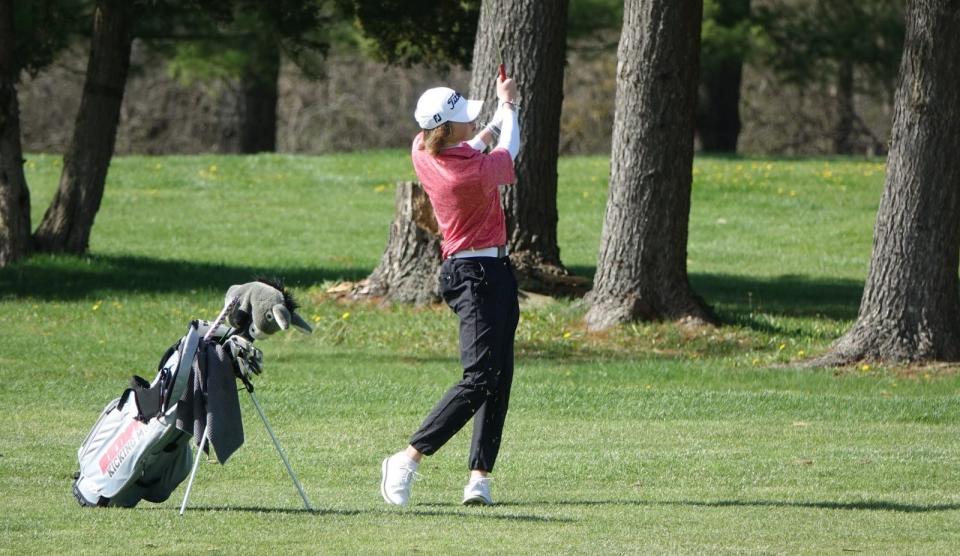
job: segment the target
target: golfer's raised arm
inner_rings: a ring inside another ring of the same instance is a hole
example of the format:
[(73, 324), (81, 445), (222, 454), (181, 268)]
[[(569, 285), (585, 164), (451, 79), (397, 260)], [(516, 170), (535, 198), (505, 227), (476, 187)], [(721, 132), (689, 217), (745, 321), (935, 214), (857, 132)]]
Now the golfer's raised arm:
[(506, 103), (502, 105), (505, 108), (504, 113), (499, 141), (496, 148), (504, 148), (509, 152), (511, 159), (515, 160), (519, 152), (520, 143), (519, 132), (519, 126), (516, 109), (514, 103)]
[[(497, 85), (497, 93), (499, 105), (490, 122), (466, 143), (475, 150), (483, 150), (494, 142), (499, 135), (501, 141), (495, 146), (507, 149), (512, 159), (516, 158), (519, 148), (519, 131), (517, 113), (519, 106), (515, 101), (517, 97), (515, 84), (511, 78), (501, 82), (498, 76)], [(503, 132), (504, 120), (511, 120), (510, 126), (511, 134)]]
[(504, 148), (509, 152), (511, 159), (515, 160), (519, 152), (520, 142), (519, 131), (520, 133), (517, 111), (519, 107), (517, 100), (517, 90), (515, 82), (510, 78), (503, 80), (497, 79), (497, 94), (500, 104), (498, 111), (502, 118), (500, 138), (496, 148)]

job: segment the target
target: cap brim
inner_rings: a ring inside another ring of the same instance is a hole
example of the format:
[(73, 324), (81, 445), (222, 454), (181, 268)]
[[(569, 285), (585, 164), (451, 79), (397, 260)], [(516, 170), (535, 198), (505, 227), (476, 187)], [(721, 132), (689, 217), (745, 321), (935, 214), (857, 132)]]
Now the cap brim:
[(460, 110), (449, 118), (450, 121), (458, 122), (462, 123), (471, 122), (478, 118), (483, 108), (483, 101), (479, 100), (467, 100), (464, 109)]

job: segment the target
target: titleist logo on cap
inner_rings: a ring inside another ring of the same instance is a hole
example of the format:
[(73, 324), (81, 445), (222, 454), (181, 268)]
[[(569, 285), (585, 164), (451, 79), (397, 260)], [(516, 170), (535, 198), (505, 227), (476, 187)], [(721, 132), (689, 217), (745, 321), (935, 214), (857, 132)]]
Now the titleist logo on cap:
[[(450, 110), (453, 110), (456, 106), (457, 102), (463, 97), (460, 93), (455, 91), (454, 93), (450, 95), (446, 102)], [(442, 114), (438, 113), (433, 116), (435, 122), (439, 123), (443, 120)]]

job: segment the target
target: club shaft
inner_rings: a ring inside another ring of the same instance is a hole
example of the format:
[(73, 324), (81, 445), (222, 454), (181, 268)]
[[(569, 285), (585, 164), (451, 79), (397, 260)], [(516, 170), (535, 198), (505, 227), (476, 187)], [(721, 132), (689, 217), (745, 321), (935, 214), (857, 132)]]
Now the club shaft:
[(276, 436), (273, 432), (271, 427), (260, 405), (256, 396), (253, 392), (248, 390), (251, 398), (258, 412), (273, 443), (281, 458), (292, 481), (304, 503), (305, 509), (312, 512), (313, 508), (308, 499), (302, 486), (294, 472)]
[(212, 338), (216, 331), (226, 318), (229, 313), (239, 302), (240, 298), (236, 295), (226, 304), (211, 326), (203, 338), (204, 341), (208, 341)]

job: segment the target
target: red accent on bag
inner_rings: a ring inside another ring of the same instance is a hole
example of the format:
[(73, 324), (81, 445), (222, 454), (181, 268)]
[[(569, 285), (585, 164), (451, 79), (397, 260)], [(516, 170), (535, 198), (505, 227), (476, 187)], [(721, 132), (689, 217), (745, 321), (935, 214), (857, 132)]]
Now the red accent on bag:
[(139, 428), (145, 425), (141, 422), (134, 419), (127, 427), (116, 439), (104, 456), (100, 459), (99, 464), (102, 473), (106, 473), (111, 463), (121, 452), (125, 446), (131, 439)]

